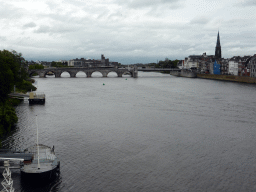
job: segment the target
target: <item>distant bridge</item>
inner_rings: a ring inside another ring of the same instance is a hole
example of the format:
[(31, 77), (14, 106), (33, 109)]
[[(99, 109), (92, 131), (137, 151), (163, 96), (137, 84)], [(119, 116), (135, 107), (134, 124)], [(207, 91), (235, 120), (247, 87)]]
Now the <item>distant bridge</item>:
[(124, 68), (104, 67), (95, 67), (87, 68), (81, 67), (73, 68), (75, 67), (65, 68), (54, 68), (38, 69), (34, 69), (28, 70), (29, 76), (32, 76), (33, 73), (35, 73), (39, 74), (39, 77), (42, 78), (46, 77), (46, 75), (50, 72), (52, 72), (55, 76), (57, 78), (61, 77), (61, 74), (64, 72), (68, 72), (70, 75), (70, 77), (76, 77), (77, 73), (79, 72), (83, 72), (85, 73), (87, 77), (91, 77), (92, 73), (96, 72), (100, 72), (101, 73), (103, 77), (107, 77), (108, 73), (113, 72), (115, 72), (116, 73), (118, 77), (122, 77), (122, 75), (131, 75), (131, 77), (137, 78), (138, 76), (138, 71), (149, 72), (174, 71), (181, 71), (181, 69), (165, 68), (139, 68), (136, 66), (132, 67), (134, 68)]
[(76, 77), (76, 74), (79, 72), (83, 72), (85, 73), (87, 77), (91, 77), (92, 73), (96, 72), (100, 72), (103, 76), (103, 77), (107, 77), (108, 73), (113, 72), (115, 72), (116, 73), (118, 77), (122, 77), (123, 74), (127, 74), (131, 75), (131, 77), (137, 78), (138, 76), (138, 71), (136, 65), (134, 68), (128, 69), (109, 67), (92, 67), (88, 68), (80, 67), (76, 68), (72, 67), (68, 68), (54, 68), (38, 69), (34, 69), (28, 70), (29, 76), (32, 76), (33, 73), (38, 73), (40, 78), (46, 77), (47, 73), (51, 72), (54, 73), (55, 77), (58, 78), (62, 76), (60, 75), (64, 72), (68, 72), (70, 75), (70, 77)]

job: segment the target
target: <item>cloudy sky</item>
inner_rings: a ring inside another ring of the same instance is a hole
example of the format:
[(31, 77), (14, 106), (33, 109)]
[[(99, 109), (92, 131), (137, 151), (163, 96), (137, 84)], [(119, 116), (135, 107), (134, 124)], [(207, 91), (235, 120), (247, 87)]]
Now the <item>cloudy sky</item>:
[(112, 61), (117, 61), (123, 64), (156, 62), (165, 58), (174, 59), (182, 59), (193, 54), (198, 55), (206, 52), (208, 56), (214, 54), (218, 31), (219, 29), (222, 49), (222, 57), (227, 58), (236, 55), (252, 55), (256, 53), (256, 0), (21, 0), (0, 0), (0, 49), (13, 50), (22, 53), (26, 60), (44, 60), (49, 61), (62, 59), (67, 60), (77, 58), (82, 58), (100, 59), (100, 55), (103, 54)]

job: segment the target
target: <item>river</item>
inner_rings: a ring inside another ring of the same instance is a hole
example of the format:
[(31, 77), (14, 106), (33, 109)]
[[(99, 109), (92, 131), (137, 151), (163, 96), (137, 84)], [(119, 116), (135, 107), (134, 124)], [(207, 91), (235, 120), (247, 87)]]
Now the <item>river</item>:
[(95, 73), (92, 78), (85, 78), (83, 73), (79, 73), (76, 78), (70, 78), (66, 72), (61, 78), (48, 77), (44, 78), (36, 78), (38, 91), (46, 94), (46, 104), (29, 106), (27, 100), (16, 108), (19, 119), (15, 132), (1, 143), (4, 147), (16, 150), (22, 150), (36, 143), (36, 127), (35, 114), (37, 117), (39, 132), (39, 143), (55, 147), (55, 151), (61, 163), (61, 170), (60, 177), (47, 185), (38, 188), (23, 184), (20, 180), (20, 172), (12, 169), (12, 177), (14, 181), (14, 187), (16, 191), (54, 191), (63, 192), (70, 191), (74, 192), (123, 191), (157, 192), (162, 191), (226, 191), (256, 191), (256, 185), (256, 152), (255, 148), (256, 144), (256, 86), (252, 85), (201, 79), (182, 78), (159, 73), (147, 73), (139, 72), (139, 77), (135, 79), (128, 76), (118, 78), (113, 72), (106, 78), (102, 78), (100, 74)]

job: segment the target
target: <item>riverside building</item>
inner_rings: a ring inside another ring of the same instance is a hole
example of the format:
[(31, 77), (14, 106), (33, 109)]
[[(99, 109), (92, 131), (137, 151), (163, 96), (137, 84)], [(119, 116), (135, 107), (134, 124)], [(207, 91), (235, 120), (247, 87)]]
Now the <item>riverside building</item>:
[(110, 66), (114, 67), (118, 66), (118, 62), (110, 62), (108, 58), (106, 59), (102, 53), (100, 60), (88, 59), (83, 59), (85, 58), (77, 59), (79, 58), (73, 59), (68, 61), (68, 66), (81, 67), (97, 67)]

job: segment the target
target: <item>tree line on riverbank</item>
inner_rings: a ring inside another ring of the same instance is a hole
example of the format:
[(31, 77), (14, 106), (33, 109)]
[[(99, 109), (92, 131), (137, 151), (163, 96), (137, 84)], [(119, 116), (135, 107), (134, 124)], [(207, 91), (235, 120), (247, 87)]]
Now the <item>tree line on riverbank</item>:
[(177, 67), (179, 60), (175, 59), (177, 60), (170, 60), (167, 58), (166, 57), (164, 61), (161, 60), (157, 63), (149, 63), (148, 65), (152, 67), (159, 68), (177, 68)]
[[(50, 67), (63, 68), (70, 67), (68, 68), (72, 67), (74, 66), (67, 66), (67, 64), (62, 64), (64, 63), (52, 61), (50, 65)], [(29, 69), (31, 70), (32, 69), (44, 69), (44, 65), (36, 63), (34, 64), (29, 65)]]
[(15, 123), (17, 123), (18, 119), (15, 112), (15, 108), (21, 101), (17, 99), (10, 98), (8, 94), (11, 93), (14, 88), (18, 92), (26, 93), (31, 90), (37, 90), (32, 84), (29, 78), (27, 71), (27, 61), (23, 58), (21, 53), (17, 53), (16, 51), (0, 50), (0, 107), (0, 138), (1, 138), (8, 133), (14, 128)]

